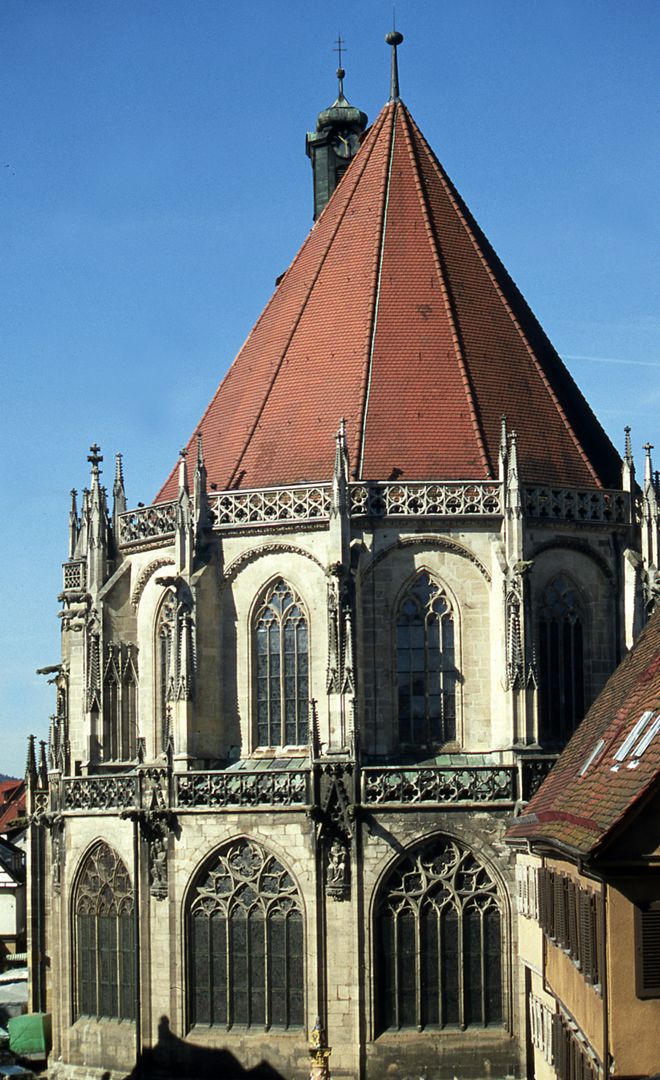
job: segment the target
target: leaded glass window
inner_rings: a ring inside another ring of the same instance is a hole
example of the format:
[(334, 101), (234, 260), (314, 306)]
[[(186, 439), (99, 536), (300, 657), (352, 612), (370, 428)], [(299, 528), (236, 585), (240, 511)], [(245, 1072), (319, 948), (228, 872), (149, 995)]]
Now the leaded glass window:
[(75, 1015), (134, 1020), (136, 991), (134, 897), (128, 871), (119, 856), (104, 842), (98, 842), (88, 854), (82, 867), (74, 899), (76, 974), (76, 990)]
[(135, 759), (137, 750), (137, 651), (134, 645), (110, 644), (108, 648), (103, 681), (103, 740), (102, 745), (103, 761), (131, 761)]
[(257, 745), (264, 746), (297, 745), (306, 744), (308, 739), (309, 681), (308, 652), (308, 624), (300, 599), (288, 584), (280, 578), (269, 587), (255, 614)]
[(402, 742), (417, 745), (450, 741), (456, 739), (456, 697), (457, 673), (455, 663), (455, 639), (453, 614), (445, 593), (424, 570), (415, 577), (400, 603), (396, 623), (396, 657), (398, 700), (399, 735)]
[(288, 872), (277, 859), (255, 842), (241, 839), (223, 848), (211, 868), (206, 870), (194, 889), (188, 916), (188, 1004), (190, 1025), (216, 1025), (230, 1028), (236, 1025), (265, 1029), (302, 1027), (304, 1022), (304, 954), (302, 906), (297, 887)]
[(380, 1030), (411, 1028), (477, 1027), (497, 1026), (503, 1024), (502, 909), (496, 885), (486, 868), (451, 838), (439, 837), (400, 860), (382, 886), (376, 911), (375, 952), (378, 965), (376, 981), (376, 1010)]
[(169, 712), (168, 708), (173, 689), (172, 684), (172, 654), (174, 621), (175, 617), (174, 604), (171, 595), (167, 595), (160, 608), (156, 626), (156, 663), (157, 671), (156, 694), (157, 722), (159, 730), (161, 749), (166, 751), (170, 734)]
[(568, 578), (559, 574), (548, 585), (542, 594), (539, 618), (539, 685), (540, 741), (547, 744), (562, 744), (566, 742), (584, 715), (585, 707), (583, 625), (577, 591)]

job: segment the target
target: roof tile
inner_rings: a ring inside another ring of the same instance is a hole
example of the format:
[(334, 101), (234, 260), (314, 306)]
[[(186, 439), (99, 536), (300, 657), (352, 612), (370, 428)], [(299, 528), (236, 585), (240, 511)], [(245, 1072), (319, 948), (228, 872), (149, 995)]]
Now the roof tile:
[[(331, 478), (335, 429), (345, 417), (353, 475), (368, 479), (492, 479), (498, 456), (501, 414), (507, 414), (508, 428), (517, 432), (520, 476), (525, 482), (615, 487), (620, 481), (620, 459), (525, 302), (401, 102), (390, 102), (381, 112), (330, 201), (310, 233), (221, 384), (200, 423), (209, 482), (221, 489), (261, 487)], [(177, 484), (174, 470), (156, 498), (173, 498)]]
[[(544, 840), (568, 845), (585, 855), (601, 846), (629, 811), (656, 786), (660, 775), (660, 732), (650, 742), (635, 767), (631, 768), (632, 752), (616, 767), (615, 753), (647, 709), (660, 716), (660, 608), (652, 617), (630, 652), (611, 677), (581, 723), (549, 775), (527, 807), (523, 816), (511, 825), (507, 834), (510, 839)], [(585, 765), (602, 740), (602, 748), (585, 770)]]

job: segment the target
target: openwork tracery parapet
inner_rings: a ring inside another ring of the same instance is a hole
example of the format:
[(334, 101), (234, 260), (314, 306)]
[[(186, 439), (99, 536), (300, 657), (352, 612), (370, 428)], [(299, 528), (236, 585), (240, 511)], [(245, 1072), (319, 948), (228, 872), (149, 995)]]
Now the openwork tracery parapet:
[(136, 807), (138, 800), (138, 775), (112, 775), (66, 778), (62, 785), (62, 809), (67, 811), (78, 810), (88, 811), (97, 810), (118, 810)]
[[(143, 811), (148, 814), (191, 809), (247, 809), (273, 807), (309, 808), (317, 800), (322, 811), (337, 814), (339, 802), (343, 808), (341, 835), (350, 838), (352, 827), (346, 826), (345, 811), (356, 795), (330, 799), (329, 772), (320, 766), (302, 766), (296, 769), (228, 769), (171, 773), (166, 769), (143, 768), (134, 774), (65, 778), (61, 784), (61, 811)], [(366, 806), (435, 805), (454, 803), (506, 806), (530, 799), (555, 762), (556, 754), (525, 757), (517, 764), (491, 766), (462, 764), (451, 766), (360, 767), (353, 763), (347, 764), (359, 802)], [(318, 782), (312, 782), (313, 769), (320, 769)]]
[(366, 805), (444, 803), (501, 803), (510, 804), (516, 800), (516, 768), (511, 765), (496, 768), (484, 767), (426, 768), (366, 768), (362, 770), (362, 801)]
[(597, 523), (627, 524), (631, 521), (630, 512), (630, 495), (622, 491), (591, 489), (556, 488), (547, 486), (524, 486), (523, 491), (523, 511), (526, 516), (534, 518)]
[(405, 516), (410, 517), (431, 516), (500, 515), (502, 511), (501, 485), (497, 482), (445, 482), (441, 483), (405, 483), (353, 484), (350, 491), (352, 517), (364, 516), (368, 517)]
[(154, 540), (173, 539), (176, 525), (177, 501), (173, 500), (127, 511), (119, 516), (119, 543), (121, 547)]
[(273, 522), (311, 522), (329, 519), (331, 500), (331, 484), (316, 484), (259, 490), (231, 491), (212, 494), (208, 497), (209, 514), (213, 529), (234, 528), (238, 525), (268, 525)]
[(236, 771), (231, 769), (217, 772), (192, 772), (175, 775), (175, 803), (178, 808), (222, 808), (231, 807), (248, 809), (259, 806), (285, 807), (306, 806), (310, 802), (309, 770), (283, 770), (270, 773), (263, 771)]
[[(349, 516), (354, 519), (497, 516), (503, 515), (503, 485), (498, 481), (449, 481), (445, 482), (411, 482), (353, 483), (349, 485)], [(331, 515), (332, 487), (328, 482), (256, 490), (213, 492), (207, 496), (209, 528), (215, 532), (240, 528), (262, 528), (291, 524), (301, 527), (327, 524)], [(631, 507), (628, 493), (615, 490), (562, 488), (536, 485), (523, 487), (523, 514), (529, 518), (609, 524), (626, 524), (630, 522)], [(119, 517), (119, 545), (132, 549), (174, 539), (177, 501), (169, 501), (128, 511)], [(70, 565), (66, 572), (72, 582), (77, 579), (78, 569)]]

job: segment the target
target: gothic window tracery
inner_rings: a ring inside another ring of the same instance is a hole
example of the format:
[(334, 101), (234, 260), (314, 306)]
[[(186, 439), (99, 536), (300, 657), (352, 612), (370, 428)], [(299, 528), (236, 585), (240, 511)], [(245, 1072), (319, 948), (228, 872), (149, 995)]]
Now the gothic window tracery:
[(98, 842), (88, 854), (82, 867), (74, 899), (76, 970), (76, 989), (75, 1012), (77, 1016), (89, 1016), (98, 1018), (135, 1019), (135, 945), (134, 894), (128, 871), (119, 856), (104, 842)]
[(253, 626), (256, 678), (256, 736), (258, 746), (302, 745), (308, 742), (309, 684), (308, 645), (308, 623), (300, 598), (283, 579), (277, 579), (267, 590), (255, 613)]
[(402, 742), (416, 745), (450, 741), (456, 739), (456, 698), (457, 672), (455, 664), (455, 630), (453, 613), (447, 595), (426, 571), (422, 571), (413, 580), (399, 604), (396, 626), (396, 653), (399, 735)]
[(291, 876), (278, 860), (254, 841), (241, 839), (224, 847), (211, 867), (204, 872), (194, 888), (188, 914), (188, 1004), (190, 1025), (205, 1025), (296, 1028), (304, 1024), (303, 914), (299, 892)]
[(137, 751), (137, 667), (136, 650), (133, 645), (112, 644), (108, 646), (103, 682), (103, 726), (102, 753), (104, 761), (131, 761), (135, 759)]
[(161, 750), (166, 750), (170, 733), (169, 712), (169, 703), (173, 690), (172, 683), (173, 679), (172, 658), (174, 619), (175, 615), (173, 596), (167, 594), (160, 607), (156, 623), (156, 707), (157, 711), (156, 720), (158, 726)]
[(577, 589), (565, 575), (559, 574), (548, 583), (541, 597), (539, 615), (539, 710), (540, 742), (558, 745), (566, 742), (583, 716), (585, 707), (584, 663), (584, 625)]
[(381, 1031), (406, 1028), (482, 1027), (502, 1025), (504, 1015), (502, 969), (502, 910), (496, 884), (486, 868), (469, 852), (447, 837), (440, 837), (404, 857), (387, 877), (381, 889), (376, 912), (376, 954), (380, 966), (375, 983), (377, 990), (376, 1011)]

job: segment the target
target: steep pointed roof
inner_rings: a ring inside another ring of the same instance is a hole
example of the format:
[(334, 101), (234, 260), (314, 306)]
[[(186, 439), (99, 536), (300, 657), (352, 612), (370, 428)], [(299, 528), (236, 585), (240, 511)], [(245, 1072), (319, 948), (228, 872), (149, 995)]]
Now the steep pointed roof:
[[(311, 231), (225, 377), (200, 422), (209, 481), (219, 489), (264, 487), (330, 478), (338, 419), (345, 417), (353, 476), (375, 480), (488, 479), (496, 477), (502, 413), (518, 436), (520, 475), (525, 482), (614, 487), (620, 486), (620, 458), (521, 295), (435, 157), (402, 101), (386, 104), (319, 220)], [(174, 469), (157, 499), (171, 498), (177, 489)]]

